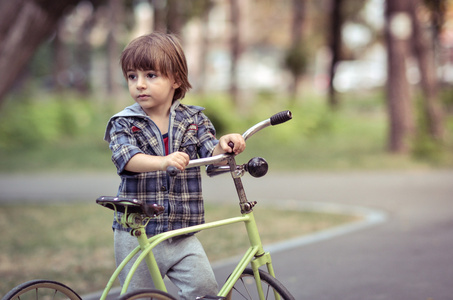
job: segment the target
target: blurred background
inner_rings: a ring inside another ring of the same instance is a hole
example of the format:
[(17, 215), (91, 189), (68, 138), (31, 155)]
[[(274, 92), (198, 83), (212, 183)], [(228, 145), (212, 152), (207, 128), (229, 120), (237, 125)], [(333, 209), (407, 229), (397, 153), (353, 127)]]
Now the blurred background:
[[(119, 179), (110, 158), (108, 144), (103, 140), (105, 128), (110, 117), (132, 103), (119, 63), (120, 52), (133, 38), (156, 30), (174, 33), (180, 37), (188, 60), (190, 81), (193, 87), (182, 103), (204, 106), (220, 135), (229, 132), (243, 132), (252, 125), (280, 111), (290, 109), (293, 113), (293, 121), (260, 132), (248, 141), (246, 152), (237, 158), (242, 163), (254, 156), (262, 156), (269, 162), (271, 179), (280, 179), (281, 172), (299, 172), (301, 183), (319, 182), (321, 191), (331, 192), (328, 182), (335, 182), (353, 190), (361, 183), (356, 179), (377, 170), (380, 178), (406, 178), (409, 173), (426, 175), (425, 170), (453, 169), (453, 0), (190, 0), (0, 0), (0, 186), (0, 227), (4, 229), (0, 235), (0, 296), (21, 282), (35, 278), (51, 278), (65, 282), (82, 294), (101, 290), (114, 268), (111, 229), (111, 213), (93, 203), (99, 188), (105, 194), (115, 195)], [(298, 214), (290, 220), (287, 211), (284, 217), (272, 216), (280, 222), (284, 219), (293, 222), (288, 228), (317, 230), (338, 224), (337, 215), (320, 213), (316, 218)], [(228, 210), (208, 202), (209, 216)], [(347, 172), (361, 170), (353, 180), (337, 181)], [(405, 212), (413, 205), (403, 202), (393, 193), (387, 202), (403, 203)], [(332, 181), (317, 180), (319, 173), (333, 175)], [(265, 221), (263, 232), (270, 232), (276, 222)], [(435, 198), (432, 188), (425, 193), (430, 204)], [(302, 187), (294, 184), (295, 194), (306, 195)], [(279, 230), (276, 236), (286, 240), (286, 230)], [(213, 253), (219, 252), (215, 231)], [(350, 200), (363, 205), (361, 198), (355, 195)], [(403, 170), (392, 177), (390, 170)], [(231, 245), (234, 238), (226, 238)]]
[(14, 1), (0, 0), (0, 172), (23, 172), (49, 170), (113, 170), (107, 143), (103, 142), (103, 132), (109, 117), (132, 102), (118, 63), (121, 51), (131, 39), (155, 30), (171, 32), (179, 36), (186, 52), (192, 89), (183, 103), (202, 105), (217, 127), (219, 134), (233, 131), (242, 132), (252, 124), (282, 110), (291, 109), (295, 120), (280, 128), (269, 130), (249, 143), (249, 151), (273, 159), (275, 168), (288, 169), (414, 168), (449, 167), (453, 165), (452, 137), (453, 79), (453, 2), (449, 0), (401, 0), (395, 1), (373, 0), (286, 0), (278, 1), (256, 0), (82, 0), (22, 0)]

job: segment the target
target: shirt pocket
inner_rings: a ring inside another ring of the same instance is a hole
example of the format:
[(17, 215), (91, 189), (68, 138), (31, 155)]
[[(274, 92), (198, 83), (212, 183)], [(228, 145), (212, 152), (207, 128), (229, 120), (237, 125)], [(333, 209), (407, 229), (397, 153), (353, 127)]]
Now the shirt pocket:
[(180, 151), (187, 153), (189, 155), (190, 159), (196, 159), (197, 157), (198, 144), (199, 142), (197, 134), (197, 130), (187, 130), (184, 136), (181, 146), (179, 150)]

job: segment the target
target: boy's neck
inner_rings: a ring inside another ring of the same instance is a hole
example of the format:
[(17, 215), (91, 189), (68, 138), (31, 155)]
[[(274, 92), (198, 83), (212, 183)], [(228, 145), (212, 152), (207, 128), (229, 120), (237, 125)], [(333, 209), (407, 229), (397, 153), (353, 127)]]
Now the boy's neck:
[(161, 132), (161, 134), (164, 134), (168, 132), (169, 122), (169, 117), (170, 111), (169, 109), (167, 113), (147, 113), (147, 114), (150, 118), (157, 126)]

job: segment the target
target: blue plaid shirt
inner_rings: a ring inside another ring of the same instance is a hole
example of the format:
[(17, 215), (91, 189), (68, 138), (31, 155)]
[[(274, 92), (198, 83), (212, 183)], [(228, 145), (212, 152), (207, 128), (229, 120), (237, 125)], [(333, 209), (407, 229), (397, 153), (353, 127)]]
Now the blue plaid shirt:
[[(201, 186), (201, 176), (199, 167), (187, 169), (174, 177), (169, 177), (165, 171), (159, 171), (143, 173), (133, 173), (124, 169), (130, 158), (139, 153), (162, 156), (166, 155), (162, 134), (156, 125), (137, 103), (128, 107), (111, 118), (108, 124), (105, 137), (112, 152), (112, 160), (116, 167), (121, 180), (117, 196), (141, 199), (150, 203), (156, 203), (165, 207), (165, 213), (151, 220), (146, 228), (147, 235), (154, 235), (167, 231), (197, 225), (204, 223), (204, 207)], [(215, 137), (215, 129), (211, 122), (203, 113), (204, 108), (193, 106), (184, 105), (175, 100), (171, 109), (168, 135), (169, 141), (169, 152), (182, 151), (187, 153), (191, 159), (210, 157), (218, 141)], [(127, 230), (114, 220), (112, 228), (120, 230)]]

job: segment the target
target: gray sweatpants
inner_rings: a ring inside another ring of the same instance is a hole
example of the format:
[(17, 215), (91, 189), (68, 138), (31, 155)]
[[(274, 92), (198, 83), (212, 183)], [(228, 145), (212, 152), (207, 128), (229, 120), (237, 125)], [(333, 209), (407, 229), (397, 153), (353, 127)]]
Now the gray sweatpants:
[[(162, 242), (153, 249), (153, 253), (155, 257), (162, 276), (167, 276), (179, 289), (180, 298), (186, 300), (194, 300), (197, 296), (216, 295), (218, 290), (218, 286), (212, 269), (203, 247), (195, 235), (191, 236), (178, 237)], [(139, 245), (136, 238), (124, 231), (114, 230), (114, 243), (116, 264), (119, 265), (128, 254)], [(144, 260), (137, 270), (128, 288), (128, 291), (143, 288), (153, 288), (154, 286), (149, 270)], [(120, 281), (122, 286), (135, 259), (129, 262), (119, 276)]]

